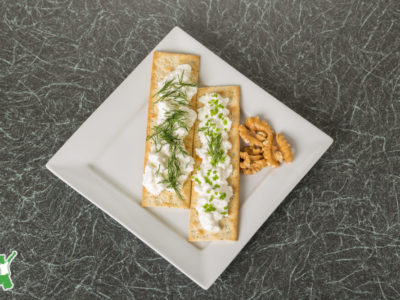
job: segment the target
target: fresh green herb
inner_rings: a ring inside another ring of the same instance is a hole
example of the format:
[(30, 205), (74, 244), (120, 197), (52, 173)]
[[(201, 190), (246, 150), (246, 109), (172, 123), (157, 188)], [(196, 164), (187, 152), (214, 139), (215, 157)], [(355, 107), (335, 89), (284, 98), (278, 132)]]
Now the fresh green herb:
[(188, 87), (195, 87), (196, 85), (191, 83), (187, 83), (183, 82), (183, 77), (184, 73), (182, 70), (182, 74), (178, 78), (178, 80), (172, 79), (164, 83), (164, 84), (161, 88), (154, 96), (158, 96), (158, 100), (155, 103), (162, 101), (167, 101), (173, 104), (178, 105), (189, 105), (190, 99), (188, 99), (186, 93), (181, 88)]
[(225, 205), (224, 210), (227, 210), (228, 208), (228, 206), (226, 206)]
[(215, 181), (219, 179), (219, 176), (216, 175), (212, 177), (213, 181)]
[(211, 164), (214, 168), (219, 162), (223, 162), (225, 158), (225, 154), (223, 149), (222, 146), (222, 135), (221, 133), (217, 133), (210, 130), (208, 130), (205, 134), (206, 137), (208, 141), (208, 150), (207, 154), (211, 156)]
[(217, 114), (218, 112), (218, 108), (215, 108), (210, 110), (210, 115), (213, 116)]
[(207, 183), (209, 184), (212, 185), (212, 183), (210, 179), (206, 176), (204, 177), (206, 182)]
[(160, 124), (152, 128), (153, 132), (147, 139), (151, 139), (153, 141), (155, 148), (158, 153), (164, 145), (169, 145), (171, 151), (171, 147), (176, 149), (180, 152), (187, 154), (183, 146), (182, 142), (180, 138), (176, 133), (179, 128), (183, 128), (187, 131), (189, 130), (188, 126), (185, 121), (185, 111), (179, 110), (172, 110), (166, 113), (166, 119)]
[(221, 193), (220, 198), (222, 200), (224, 200), (226, 197), (226, 193)]
[[(181, 139), (176, 133), (178, 129), (183, 128), (188, 132), (189, 128), (186, 122), (185, 116), (187, 112), (177, 109), (181, 105), (188, 106), (190, 101), (187, 96), (183, 88), (186, 87), (195, 87), (195, 84), (183, 82), (184, 71), (177, 79), (172, 79), (166, 82), (154, 96), (154, 97), (158, 96), (158, 100), (154, 102), (166, 101), (177, 107), (173, 109), (165, 114), (165, 120), (160, 124), (152, 128), (152, 133), (147, 139), (151, 139), (157, 152), (161, 151), (163, 146), (168, 146), (171, 154), (167, 162), (167, 176), (162, 175), (162, 179), (159, 183), (165, 184), (167, 188), (170, 188), (174, 190), (180, 199), (182, 199), (182, 195), (180, 193), (180, 188), (179, 177), (183, 174), (178, 157), (176, 156), (180, 153), (184, 155), (188, 155), (184, 147), (183, 141)], [(159, 176), (159, 168), (155, 173)]]
[(198, 178), (193, 179), (195, 180), (195, 182), (199, 184), (200, 186), (201, 182)]
[(218, 184), (214, 185), (214, 189), (220, 188), (220, 186), (221, 185)]
[(203, 205), (204, 211), (207, 212), (211, 212), (216, 210), (216, 208), (212, 205), (207, 203)]
[(205, 126), (198, 129), (200, 131), (205, 131), (209, 128)]
[(156, 176), (160, 176), (159, 175), (161, 165), (160, 163), (155, 173)]
[(161, 177), (164, 178), (159, 183), (164, 184), (169, 188), (173, 189), (180, 199), (184, 199), (183, 198), (180, 192), (180, 185), (178, 180), (181, 175), (182, 175), (182, 171), (181, 171), (178, 158), (176, 156), (176, 150), (172, 150), (174, 151), (171, 151), (171, 156), (168, 161), (167, 166), (167, 176), (165, 176)]

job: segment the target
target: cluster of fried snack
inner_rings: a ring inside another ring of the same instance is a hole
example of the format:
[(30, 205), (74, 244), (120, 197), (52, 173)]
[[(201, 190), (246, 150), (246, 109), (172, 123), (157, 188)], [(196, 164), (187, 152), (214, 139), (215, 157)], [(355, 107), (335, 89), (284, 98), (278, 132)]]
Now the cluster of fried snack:
[(240, 171), (247, 175), (256, 173), (266, 166), (270, 166), (272, 168), (276, 168), (285, 160), (286, 163), (291, 163), (293, 156), (290, 146), (283, 135), (279, 133), (275, 136), (273, 129), (265, 121), (261, 120), (257, 116), (248, 118), (239, 128), (239, 134), (243, 141), (249, 145), (243, 148), (240, 153)]

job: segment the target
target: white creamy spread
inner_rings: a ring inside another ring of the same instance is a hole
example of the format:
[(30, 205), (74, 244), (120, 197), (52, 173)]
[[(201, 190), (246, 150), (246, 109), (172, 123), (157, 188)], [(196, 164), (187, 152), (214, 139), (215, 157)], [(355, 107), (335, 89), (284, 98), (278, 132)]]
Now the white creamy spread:
[(197, 206), (196, 206), (199, 216), (199, 220), (203, 228), (211, 232), (216, 232), (220, 231), (219, 221), (228, 214), (228, 204), (233, 192), (232, 187), (228, 185), (227, 178), (232, 174), (232, 168), (231, 159), (228, 153), (232, 146), (228, 139), (228, 134), (230, 130), (232, 122), (229, 118), (229, 111), (226, 107), (230, 98), (224, 98), (217, 94), (213, 93), (202, 96), (198, 101), (205, 105), (198, 110), (199, 128), (199, 136), (203, 147), (196, 149), (196, 153), (202, 160), (200, 167), (197, 170), (196, 174), (192, 176), (192, 180), (196, 183), (194, 188), (198, 195)]
[[(183, 184), (193, 169), (194, 160), (188, 153), (184, 153), (185, 149), (183, 142), (194, 123), (197, 116), (195, 111), (188, 106), (191, 99), (197, 92), (197, 87), (189, 82), (189, 77), (191, 70), (191, 66), (187, 64), (176, 66), (176, 69), (168, 74), (162, 81), (158, 83), (158, 94), (155, 99), (155, 103), (158, 113), (156, 124), (152, 131), (156, 132), (155, 128), (162, 128), (165, 130), (161, 134), (151, 139), (151, 147), (144, 173), (143, 185), (151, 194), (156, 195), (160, 194), (164, 189), (173, 192), (181, 189)], [(171, 182), (173, 182), (176, 177), (177, 186), (177, 190), (173, 188)], [(174, 168), (170, 168), (174, 161), (176, 163)], [(169, 138), (165, 138), (167, 133)]]

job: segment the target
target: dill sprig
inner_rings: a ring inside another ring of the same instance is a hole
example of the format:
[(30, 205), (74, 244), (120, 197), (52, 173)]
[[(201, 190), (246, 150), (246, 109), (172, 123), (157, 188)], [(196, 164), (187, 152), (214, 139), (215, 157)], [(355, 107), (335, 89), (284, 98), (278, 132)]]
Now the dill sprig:
[[(168, 159), (167, 164), (167, 176), (161, 175), (162, 179), (159, 183), (161, 184), (165, 184), (167, 188), (173, 189), (180, 199), (183, 199), (180, 189), (179, 177), (183, 174), (177, 154), (180, 153), (187, 156), (188, 154), (181, 139), (176, 133), (178, 129), (183, 128), (187, 131), (190, 129), (187, 124), (185, 119), (186, 111), (177, 109), (173, 109), (166, 113), (165, 120), (160, 124), (152, 128), (153, 133), (146, 139), (152, 139), (156, 152), (161, 151), (163, 146), (168, 145), (171, 155)], [(177, 108), (181, 105), (188, 106), (190, 102), (182, 88), (188, 86), (195, 87), (195, 84), (187, 83), (183, 82), (183, 73), (176, 79), (172, 79), (164, 83), (163, 87), (153, 96), (158, 96), (158, 100), (154, 102), (167, 101)], [(157, 170), (156, 175), (159, 176), (159, 170)]]
[(160, 124), (155, 126), (152, 128), (153, 132), (147, 139), (151, 139), (154, 145), (157, 153), (161, 150), (164, 145), (170, 145), (170, 150), (175, 149), (184, 154), (188, 154), (187, 153), (183, 146), (180, 137), (175, 133), (179, 128), (183, 128), (187, 131), (189, 130), (188, 126), (185, 121), (185, 116), (186, 112), (182, 110), (172, 110), (168, 112), (167, 111), (165, 120)]
[(178, 80), (172, 79), (165, 82), (161, 89), (153, 96), (159, 96), (159, 99), (155, 103), (162, 101), (168, 101), (176, 105), (183, 105), (188, 106), (190, 101), (187, 97), (186, 93), (181, 89), (184, 87), (195, 87), (196, 85), (192, 83), (187, 83), (183, 82), (183, 77), (184, 73), (182, 70), (182, 74), (178, 78)]
[(162, 176), (163, 179), (158, 183), (166, 184), (167, 188), (169, 188), (173, 189), (180, 199), (183, 199), (182, 194), (181, 196), (180, 189), (179, 178), (182, 174), (178, 158), (176, 156), (176, 151), (173, 150), (171, 156), (168, 161), (167, 168), (167, 176)]
[[(176, 133), (177, 129), (184, 128), (187, 132), (189, 128), (185, 121), (185, 116), (186, 112), (182, 110), (172, 110), (166, 113), (166, 119), (160, 124), (154, 127), (153, 128), (153, 134), (146, 139), (152, 139), (156, 151), (159, 152), (164, 145), (168, 145), (171, 155), (168, 160), (167, 165), (167, 176), (162, 176), (162, 180), (158, 183), (166, 184), (167, 188), (170, 188), (174, 190), (180, 199), (182, 199), (182, 195), (180, 193), (179, 177), (183, 174), (177, 156), (178, 153), (187, 154), (182, 141)], [(156, 175), (159, 175), (159, 170), (157, 170)]]

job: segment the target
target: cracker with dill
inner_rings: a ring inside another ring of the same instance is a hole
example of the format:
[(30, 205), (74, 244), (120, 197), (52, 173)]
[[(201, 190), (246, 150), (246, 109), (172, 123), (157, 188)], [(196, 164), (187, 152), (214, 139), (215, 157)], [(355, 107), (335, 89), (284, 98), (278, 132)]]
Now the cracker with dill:
[[(192, 69), (189, 78), (191, 82), (197, 85), (200, 61), (200, 57), (195, 55), (161, 52), (155, 51), (153, 57), (151, 81), (148, 114), (144, 166), (146, 166), (152, 143), (156, 146), (162, 146), (162, 142), (168, 142), (173, 149), (171, 158), (168, 163), (168, 176), (162, 179), (174, 192), (164, 190), (158, 195), (154, 195), (149, 192), (143, 186), (142, 199), (142, 206), (149, 207), (171, 207), (188, 209), (190, 207), (191, 191), (191, 180), (189, 175), (182, 187), (177, 184), (177, 179), (180, 174), (179, 164), (176, 157), (178, 153), (186, 153), (192, 156), (193, 146), (193, 139), (194, 125), (190, 130), (184, 141), (184, 147), (177, 141), (174, 132), (175, 126), (185, 127), (182, 111), (178, 109), (170, 112), (162, 124), (156, 124), (158, 114), (156, 105), (153, 105), (158, 101), (164, 101), (166, 98), (171, 99), (178, 105), (185, 105), (184, 101), (184, 95), (180, 94), (179, 89), (171, 89), (169, 85), (178, 84), (183, 84), (179, 81), (174, 83), (173, 81), (166, 82), (160, 90), (158, 88), (158, 83), (164, 79), (166, 75), (175, 69), (178, 65), (189, 64)], [(195, 108), (197, 101), (197, 97), (195, 94), (188, 105)]]

